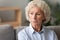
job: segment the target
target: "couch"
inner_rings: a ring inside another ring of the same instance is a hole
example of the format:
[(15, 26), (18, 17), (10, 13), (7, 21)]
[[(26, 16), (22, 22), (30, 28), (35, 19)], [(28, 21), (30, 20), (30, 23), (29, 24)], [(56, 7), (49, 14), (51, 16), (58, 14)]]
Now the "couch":
[[(17, 37), (17, 33), (24, 28), (28, 27), (26, 26), (19, 26), (19, 27), (14, 29), (11, 25), (6, 24), (4, 25), (0, 25), (0, 40), (18, 40)], [(60, 26), (47, 26), (49, 27), (45, 27), (47, 28), (55, 31), (59, 40), (60, 40)]]

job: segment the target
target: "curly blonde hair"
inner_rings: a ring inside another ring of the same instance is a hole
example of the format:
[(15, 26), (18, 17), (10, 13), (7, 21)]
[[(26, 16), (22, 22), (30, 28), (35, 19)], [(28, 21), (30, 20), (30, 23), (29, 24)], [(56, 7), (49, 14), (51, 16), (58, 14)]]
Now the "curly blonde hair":
[(36, 0), (29, 2), (25, 9), (26, 14), (26, 18), (29, 22), (29, 19), (28, 14), (31, 8), (33, 8), (34, 5), (38, 7), (44, 12), (44, 16), (46, 17), (46, 21), (42, 22), (45, 23), (46, 23), (50, 20), (51, 12), (50, 8), (46, 2), (42, 0)]

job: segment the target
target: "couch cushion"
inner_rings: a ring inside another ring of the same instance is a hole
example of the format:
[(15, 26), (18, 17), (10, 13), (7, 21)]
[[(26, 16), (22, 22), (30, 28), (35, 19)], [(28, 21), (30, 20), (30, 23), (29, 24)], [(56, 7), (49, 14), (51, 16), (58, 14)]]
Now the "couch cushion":
[(14, 40), (14, 31), (12, 27), (13, 26), (11, 26), (7, 24), (5, 25), (0, 25), (0, 40)]

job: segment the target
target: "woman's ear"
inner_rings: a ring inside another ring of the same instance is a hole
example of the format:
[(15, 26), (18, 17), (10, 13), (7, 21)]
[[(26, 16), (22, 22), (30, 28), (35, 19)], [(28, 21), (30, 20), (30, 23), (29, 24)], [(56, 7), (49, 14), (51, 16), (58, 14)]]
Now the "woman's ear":
[(46, 18), (44, 16), (43, 21), (46, 21)]
[(43, 13), (43, 21), (46, 21), (46, 18), (44, 12)]

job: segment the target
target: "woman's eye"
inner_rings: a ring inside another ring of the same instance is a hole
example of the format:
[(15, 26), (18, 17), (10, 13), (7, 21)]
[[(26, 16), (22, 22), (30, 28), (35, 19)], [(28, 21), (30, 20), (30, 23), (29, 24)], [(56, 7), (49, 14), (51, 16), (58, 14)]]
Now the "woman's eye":
[(39, 15), (41, 14), (36, 14)]
[(33, 15), (33, 13), (29, 13), (32, 15)]

